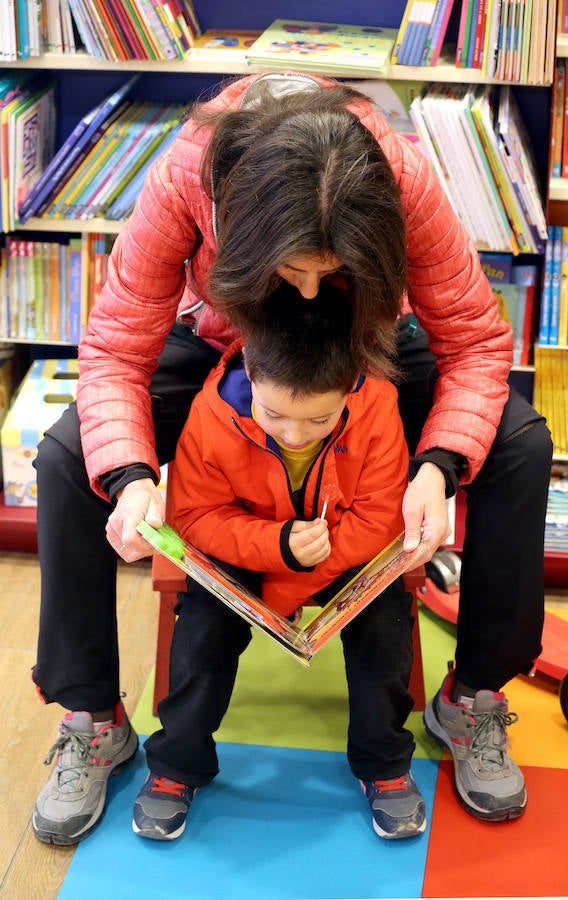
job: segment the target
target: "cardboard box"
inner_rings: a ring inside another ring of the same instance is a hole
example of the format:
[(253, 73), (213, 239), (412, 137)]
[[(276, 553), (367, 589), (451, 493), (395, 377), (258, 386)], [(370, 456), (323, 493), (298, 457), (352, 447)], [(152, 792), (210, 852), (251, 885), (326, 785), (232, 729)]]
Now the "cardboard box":
[(76, 395), (78, 372), (77, 359), (49, 359), (35, 361), (23, 380), (14, 398), (0, 430), (4, 492), (4, 502), (6, 506), (37, 506), (36, 474), (32, 464), (37, 454), (37, 446), (44, 433), (59, 417)]

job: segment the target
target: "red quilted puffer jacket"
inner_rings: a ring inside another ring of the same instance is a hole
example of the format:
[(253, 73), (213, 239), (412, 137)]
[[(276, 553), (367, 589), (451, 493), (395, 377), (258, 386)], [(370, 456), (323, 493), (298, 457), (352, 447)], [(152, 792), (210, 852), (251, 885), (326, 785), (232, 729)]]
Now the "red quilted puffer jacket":
[[(82, 442), (91, 485), (103, 496), (97, 477), (108, 471), (135, 462), (147, 463), (158, 472), (148, 387), (160, 353), (177, 316), (189, 317), (198, 335), (223, 351), (235, 336), (234, 328), (207, 303), (205, 283), (215, 253), (214, 210), (199, 181), (200, 162), (208, 130), (197, 131), (188, 119), (177, 138), (151, 169), (132, 215), (112, 249), (107, 282), (91, 314), (87, 334), (79, 347), (80, 373), (78, 397)], [(510, 327), (499, 317), (497, 306), (479, 263), (477, 251), (454, 213), (441, 186), (419, 149), (395, 132), (367, 100), (350, 107), (379, 142), (399, 183), (407, 233), (409, 272), (408, 303), (427, 332), (432, 350), (438, 358), (439, 373), (434, 406), (423, 431), (418, 453), (436, 446), (460, 453), (470, 461), (461, 481), (470, 481), (479, 470), (492, 443), (508, 393), (507, 378), (512, 361), (512, 335)], [(229, 85), (210, 104), (216, 108), (238, 108), (258, 76), (248, 76)], [(287, 76), (302, 81), (311, 76)]]

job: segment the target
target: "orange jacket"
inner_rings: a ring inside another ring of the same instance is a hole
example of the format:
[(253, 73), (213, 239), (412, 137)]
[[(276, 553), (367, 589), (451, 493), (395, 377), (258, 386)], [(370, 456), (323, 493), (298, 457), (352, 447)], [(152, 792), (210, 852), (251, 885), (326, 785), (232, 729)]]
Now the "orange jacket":
[[(78, 396), (82, 443), (91, 484), (104, 497), (97, 478), (103, 473), (133, 463), (144, 462), (159, 474), (154, 442), (149, 383), (166, 338), (178, 314), (187, 313), (201, 337), (223, 351), (237, 334), (228, 322), (217, 314), (207, 301), (206, 281), (215, 253), (214, 210), (199, 181), (200, 162), (207, 139), (207, 129), (197, 132), (189, 119), (177, 138), (151, 168), (131, 218), (117, 240), (110, 258), (108, 279), (90, 316), (88, 332), (79, 349), (80, 373)], [(370, 102), (362, 101), (351, 108), (380, 143), (398, 182), (406, 225), (409, 269), (409, 303), (429, 335), (431, 348), (438, 358), (439, 378), (436, 387), (435, 403), (422, 434), (418, 453), (437, 446), (463, 455), (469, 460), (461, 482), (471, 481), (481, 467), (493, 441), (508, 393), (507, 378), (512, 362), (512, 330), (499, 316), (496, 300), (480, 267), (477, 251), (453, 211), (443, 189), (419, 149), (394, 131)], [(231, 83), (210, 104), (216, 109), (240, 107), (246, 92), (260, 76), (252, 75)], [(295, 79), (313, 78), (295, 75)]]
[[(403, 531), (402, 498), (408, 482), (408, 455), (398, 410), (396, 388), (385, 380), (361, 378), (355, 390), (349, 394), (343, 416), (312, 465), (303, 486), (298, 510), (293, 503), (287, 474), (276, 445), (252, 418), (250, 385), (243, 368), (239, 340), (225, 354), (194, 401), (177, 448), (174, 475), (171, 483), (173, 522), (180, 534), (205, 552), (231, 564), (264, 573), (263, 600), (280, 614), (289, 615), (308, 598), (352, 567), (367, 562)], [(332, 553), (312, 570), (300, 570), (290, 551), (287, 538), (290, 519), (313, 519), (320, 513), (325, 498)]]

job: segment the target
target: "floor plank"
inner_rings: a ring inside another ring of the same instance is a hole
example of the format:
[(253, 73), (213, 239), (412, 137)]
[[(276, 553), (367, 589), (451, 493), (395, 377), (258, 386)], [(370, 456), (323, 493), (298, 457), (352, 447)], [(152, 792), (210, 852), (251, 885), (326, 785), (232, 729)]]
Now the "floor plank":
[[(59, 848), (42, 845), (32, 834), (30, 818), (36, 796), (49, 773), (42, 761), (55, 738), (62, 709), (54, 705), (46, 706), (40, 703), (30, 677), (30, 671), (35, 660), (40, 580), (37, 556), (30, 554), (2, 553), (0, 560), (0, 720), (3, 726), (0, 732), (0, 805), (4, 813), (9, 810), (9, 825), (0, 829), (0, 894), (4, 900), (49, 900), (56, 898), (73, 855), (73, 848)], [(121, 685), (126, 692), (125, 705), (129, 714), (133, 713), (153, 666), (158, 606), (157, 596), (152, 590), (149, 560), (128, 566), (124, 563), (119, 566), (117, 607), (121, 661)]]

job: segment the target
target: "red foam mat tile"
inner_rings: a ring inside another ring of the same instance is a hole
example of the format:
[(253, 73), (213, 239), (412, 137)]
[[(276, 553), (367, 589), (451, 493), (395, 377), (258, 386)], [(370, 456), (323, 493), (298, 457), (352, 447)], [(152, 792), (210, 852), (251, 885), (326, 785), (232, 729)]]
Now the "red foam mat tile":
[(456, 801), (453, 789), (453, 765), (448, 759), (442, 759), (436, 788), (422, 897), (560, 897), (568, 895), (568, 769), (523, 767), (527, 787), (528, 801), (525, 813), (521, 818), (501, 823), (484, 823), (468, 814)]

